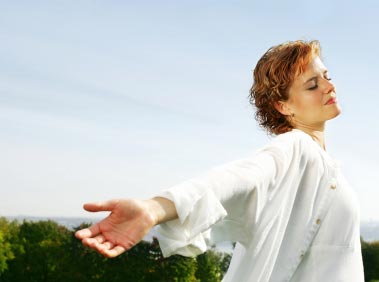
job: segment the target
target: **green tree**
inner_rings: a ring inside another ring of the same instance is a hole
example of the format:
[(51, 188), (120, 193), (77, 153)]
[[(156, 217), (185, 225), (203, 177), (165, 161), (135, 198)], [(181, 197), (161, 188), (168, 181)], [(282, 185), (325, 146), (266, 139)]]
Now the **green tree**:
[[(144, 282), (148, 281), (161, 282), (182, 282), (220, 281), (228, 262), (228, 257), (213, 251), (207, 253), (197, 258), (188, 258), (177, 255), (167, 258), (163, 257), (156, 238), (151, 242), (141, 242), (126, 253), (112, 259), (107, 259), (91, 249), (84, 246), (74, 236), (74, 230), (70, 230), (52, 221), (45, 221), (33, 222), (25, 221), (21, 224), (14, 222), (10, 223), (2, 218), (0, 224), (1, 238), (0, 242), (1, 250), (0, 254), (3, 271), (0, 275), (0, 282), (41, 282), (46, 281), (61, 282), (66, 281), (85, 282), (89, 281), (114, 282)], [(81, 229), (89, 225), (83, 224), (76, 229)]]
[(219, 254), (212, 250), (210, 250), (205, 253), (198, 256), (196, 257), (198, 266), (196, 273), (196, 277), (201, 280), (199, 281), (206, 282), (217, 282), (221, 281), (221, 276), (222, 276), (220, 264), (220, 258)]
[[(108, 282), (133, 282), (154, 281), (156, 280), (148, 280), (151, 275), (153, 271), (154, 266), (154, 262), (152, 258), (151, 249), (151, 243), (142, 241), (127, 252), (115, 258), (107, 259), (103, 262), (102, 267), (103, 272), (101, 281)], [(100, 256), (99, 254), (96, 255)]]
[(222, 278), (223, 278), (227, 271), (229, 267), (231, 261), (232, 255), (229, 253), (222, 253), (222, 257), (220, 265), (221, 270), (222, 274)]
[(63, 253), (59, 260), (56, 272), (59, 273), (59, 277), (56, 277), (54, 281), (58, 282), (71, 281), (79, 282), (94, 281), (103, 281), (102, 279), (104, 275), (104, 263), (108, 260), (91, 249), (82, 245), (81, 241), (77, 240), (74, 235), (75, 231), (89, 226), (89, 224), (84, 223), (73, 230), (67, 230), (66, 238), (60, 248)]
[[(153, 241), (150, 243), (145, 243), (148, 248), (145, 257), (148, 258), (148, 267), (145, 268), (144, 273), (144, 280), (140, 280), (143, 281), (168, 282), (194, 282), (198, 281), (195, 275), (197, 266), (195, 258), (184, 257), (179, 255), (174, 255), (167, 258), (164, 258), (162, 253), (157, 239), (153, 237)], [(137, 248), (136, 250), (136, 255), (139, 253)]]
[(8, 262), (15, 258), (17, 253), (22, 253), (22, 249), (21, 245), (17, 243), (18, 232), (19, 230), (18, 225), (16, 221), (9, 222), (6, 218), (2, 217), (0, 219), (0, 278), (4, 272), (8, 269)]
[(24, 253), (19, 253), (13, 260), (9, 262), (9, 271), (4, 276), (4, 281), (34, 281), (38, 282), (49, 281), (55, 281), (59, 274), (57, 270), (62, 257), (65, 255), (65, 251), (61, 247), (67, 238), (67, 229), (52, 221), (31, 222), (25, 221), (19, 226), (18, 238), (17, 239), (23, 246)]
[(224, 253), (219, 252), (214, 249), (210, 249), (205, 253), (200, 255), (196, 258), (198, 267), (196, 272), (196, 276), (200, 281), (205, 282), (220, 282), (223, 277), (229, 265), (231, 256), (230, 254)]
[(370, 242), (366, 242), (362, 239), (361, 238), (362, 253), (363, 263), (364, 265), (365, 281), (372, 281), (379, 280), (379, 241)]
[[(82, 246), (79, 240), (75, 239), (72, 233), (72, 239), (65, 248), (70, 255), (67, 263), (63, 263), (68, 271), (61, 278), (63, 282), (68, 280), (81, 282), (81, 281), (124, 282), (141, 282), (152, 281), (156, 282), (187, 281), (185, 282), (197, 281), (195, 276), (196, 266), (196, 260), (179, 256), (172, 256), (169, 258), (164, 258), (159, 247), (158, 242), (155, 238), (152, 242), (148, 242), (142, 241), (130, 250), (115, 258), (109, 259), (105, 258), (92, 250)], [(84, 225), (75, 229), (81, 229), (85, 227)]]

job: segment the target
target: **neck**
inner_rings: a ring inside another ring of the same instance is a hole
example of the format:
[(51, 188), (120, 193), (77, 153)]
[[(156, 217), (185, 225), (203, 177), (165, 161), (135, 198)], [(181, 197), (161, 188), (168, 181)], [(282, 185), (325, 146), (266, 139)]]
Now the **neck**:
[(326, 150), (325, 141), (324, 130), (324, 126), (318, 128), (314, 128), (305, 126), (296, 126), (295, 128), (304, 132), (312, 137), (312, 139), (320, 145), (320, 147)]

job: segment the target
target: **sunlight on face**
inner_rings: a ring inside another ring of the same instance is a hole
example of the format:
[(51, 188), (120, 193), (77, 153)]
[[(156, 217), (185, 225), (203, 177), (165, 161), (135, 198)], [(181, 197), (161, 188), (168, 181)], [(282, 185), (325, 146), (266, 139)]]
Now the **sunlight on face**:
[(289, 90), (289, 98), (286, 103), (289, 110), (293, 115), (292, 122), (295, 128), (302, 128), (323, 129), (326, 121), (338, 116), (341, 111), (336, 98), (335, 86), (332, 84), (326, 68), (321, 60), (317, 55), (311, 61), (303, 73), (296, 78)]

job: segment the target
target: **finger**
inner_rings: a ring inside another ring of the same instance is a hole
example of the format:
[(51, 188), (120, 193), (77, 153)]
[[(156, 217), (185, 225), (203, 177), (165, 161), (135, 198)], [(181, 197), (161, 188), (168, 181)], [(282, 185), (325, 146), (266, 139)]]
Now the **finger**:
[(105, 237), (101, 234), (97, 235), (97, 236), (92, 239), (94, 239), (99, 243), (101, 244), (105, 242), (106, 241)]
[(110, 200), (110, 201), (91, 203), (87, 203), (83, 205), (83, 208), (88, 211), (92, 212), (105, 211), (112, 211), (118, 202), (117, 200)]
[(86, 238), (82, 240), (82, 243), (87, 246), (91, 248), (93, 248), (97, 250), (100, 243), (95, 239), (93, 238)]
[(84, 228), (86, 229), (82, 229), (75, 232), (75, 237), (79, 239), (83, 239), (91, 236), (89, 235), (91, 234), (89, 230), (87, 229), (89, 228)]
[(109, 258), (112, 258), (117, 256), (125, 252), (126, 250), (125, 248), (119, 245), (118, 245), (108, 250), (103, 250), (102, 253), (105, 256)]
[(100, 243), (95, 240), (96, 239), (91, 238), (89, 239), (87, 239), (83, 240), (83, 244), (93, 249), (101, 254), (105, 256), (107, 256), (106, 252), (112, 249), (113, 249), (114, 245), (113, 243), (109, 242)]
[(75, 233), (75, 236), (79, 239), (90, 238), (95, 236), (99, 234), (100, 232), (99, 224), (97, 223), (87, 228), (80, 230)]
[(95, 238), (87, 238), (83, 240), (83, 244), (91, 248), (104, 255), (105, 256), (107, 256), (107, 252), (112, 249), (114, 248), (115, 244), (111, 242), (107, 241), (101, 243)]
[(114, 248), (115, 244), (109, 241), (105, 241), (107, 242), (104, 242), (98, 245), (97, 247), (99, 251), (103, 253), (105, 251), (112, 250), (110, 249)]

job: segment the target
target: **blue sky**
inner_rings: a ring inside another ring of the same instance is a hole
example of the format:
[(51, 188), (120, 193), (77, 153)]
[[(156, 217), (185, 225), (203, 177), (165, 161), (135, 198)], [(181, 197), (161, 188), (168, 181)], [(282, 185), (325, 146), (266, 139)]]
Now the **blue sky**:
[(252, 71), (259, 57), (271, 46), (288, 40), (317, 39), (322, 43), (324, 61), (336, 85), (343, 114), (327, 125), (327, 147), (330, 154), (342, 161), (344, 173), (353, 186), (361, 205), (362, 220), (379, 219), (379, 187), (377, 177), (379, 170), (379, 128), (377, 115), (379, 102), (377, 86), (379, 58), (377, 54), (379, 21), (379, 1), (351, 1), (124, 1), (0, 1), (0, 215), (73, 216), (88, 216), (82, 209), (83, 202), (122, 197), (147, 198), (168, 187), (221, 163), (246, 156), (267, 142), (268, 137), (256, 124), (247, 96), (252, 82)]

